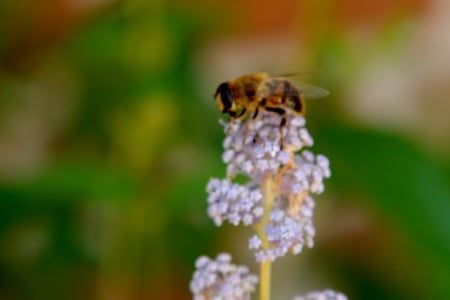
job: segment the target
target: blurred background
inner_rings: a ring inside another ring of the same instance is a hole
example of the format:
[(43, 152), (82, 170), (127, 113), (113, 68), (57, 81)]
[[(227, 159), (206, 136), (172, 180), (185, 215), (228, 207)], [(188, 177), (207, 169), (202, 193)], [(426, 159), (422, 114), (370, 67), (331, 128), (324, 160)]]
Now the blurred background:
[(223, 132), (217, 121), (222, 117), (211, 97), (219, 83), (240, 75), (267, 69), (271, 74), (317, 70), (321, 73), (303, 80), (329, 89), (331, 96), (307, 103), (307, 126), (316, 141), (312, 151), (330, 158), (333, 175), (326, 183), (326, 192), (316, 198), (315, 222), (317, 230), (316, 247), (298, 256), (278, 260), (273, 267), (273, 299), (291, 299), (294, 295), (331, 287), (347, 294), (350, 299), (450, 299), (450, 2), (445, 0), (360, 1), (240, 0), (149, 0), (1, 0), (0, 13), (0, 299), (192, 299), (188, 286), (198, 255), (214, 256), (223, 251), (232, 253), (235, 263), (249, 265), (255, 274), (259, 271), (247, 246), (248, 229), (227, 226), (216, 228), (207, 216), (205, 186), (210, 177), (224, 177), (225, 167), (221, 160)]

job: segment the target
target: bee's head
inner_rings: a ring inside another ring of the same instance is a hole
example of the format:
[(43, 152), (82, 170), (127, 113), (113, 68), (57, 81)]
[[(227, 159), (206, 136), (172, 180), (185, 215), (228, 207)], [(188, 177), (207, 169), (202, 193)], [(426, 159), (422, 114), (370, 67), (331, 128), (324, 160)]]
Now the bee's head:
[(216, 102), (219, 108), (222, 112), (223, 113), (229, 113), (233, 105), (233, 99), (232, 94), (229, 83), (227, 82), (223, 82), (225, 83), (220, 84), (216, 91), (215, 96)]

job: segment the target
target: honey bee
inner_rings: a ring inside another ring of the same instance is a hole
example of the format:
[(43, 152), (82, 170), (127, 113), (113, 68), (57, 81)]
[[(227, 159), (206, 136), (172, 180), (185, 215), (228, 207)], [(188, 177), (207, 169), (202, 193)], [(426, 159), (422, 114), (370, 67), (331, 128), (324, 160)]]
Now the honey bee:
[(258, 73), (249, 74), (238, 77), (230, 81), (224, 82), (219, 85), (215, 93), (216, 102), (221, 112), (230, 114), (230, 122), (236, 119), (246, 119), (250, 114), (252, 119), (256, 119), (260, 110), (264, 110), (275, 113), (282, 116), (280, 127), (284, 126), (286, 122), (286, 117), (288, 113), (295, 115), (303, 115), (305, 110), (304, 101), (304, 97), (311, 99), (323, 97), (329, 94), (326, 90), (314, 86), (303, 84), (304, 89), (284, 77), (271, 77), (267, 72), (256, 72)]

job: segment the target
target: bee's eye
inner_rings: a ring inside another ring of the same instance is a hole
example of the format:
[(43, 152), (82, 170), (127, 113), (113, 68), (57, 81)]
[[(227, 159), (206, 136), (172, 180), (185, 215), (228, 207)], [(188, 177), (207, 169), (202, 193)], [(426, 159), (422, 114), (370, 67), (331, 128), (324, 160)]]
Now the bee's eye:
[(216, 94), (216, 98), (219, 93), (220, 95), (222, 107), (222, 112), (228, 112), (229, 110), (232, 106), (232, 94), (228, 84), (226, 83), (222, 83), (217, 89)]

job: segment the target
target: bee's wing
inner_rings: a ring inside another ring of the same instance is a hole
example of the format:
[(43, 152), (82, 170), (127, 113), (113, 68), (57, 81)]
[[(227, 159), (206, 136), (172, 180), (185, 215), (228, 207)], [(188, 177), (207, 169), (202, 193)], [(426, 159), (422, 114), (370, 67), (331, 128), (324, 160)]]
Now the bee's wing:
[(300, 90), (305, 99), (317, 99), (325, 97), (329, 95), (330, 93), (325, 89), (317, 86), (302, 82), (293, 82), (296, 87)]
[[(265, 83), (269, 88), (263, 91), (270, 96), (274, 95), (273, 91), (281, 92), (277, 87), (282, 82), (287, 80), (294, 86), (298, 89), (305, 99), (317, 99), (325, 97), (329, 95), (329, 93), (326, 89), (310, 84), (300, 81), (289, 79), (289, 80), (284, 77), (273, 77)], [(284, 95), (291, 96), (296, 96), (297, 94), (295, 91), (291, 90), (286, 92), (285, 90)]]
[(329, 95), (329, 93), (326, 89), (310, 84), (297, 80), (298, 77), (309, 76), (319, 74), (323, 71), (319, 70), (310, 70), (312, 71), (295, 72), (282, 74), (277, 76), (273, 77), (279, 80), (283, 79), (288, 79), (293, 85), (299, 89), (305, 99), (317, 99), (325, 97)]
[(277, 74), (273, 77), (291, 77), (289, 78), (296, 77), (302, 77), (316, 75), (321, 73), (323, 71), (321, 70), (312, 70), (310, 71), (306, 71), (290, 72), (278, 74)]

